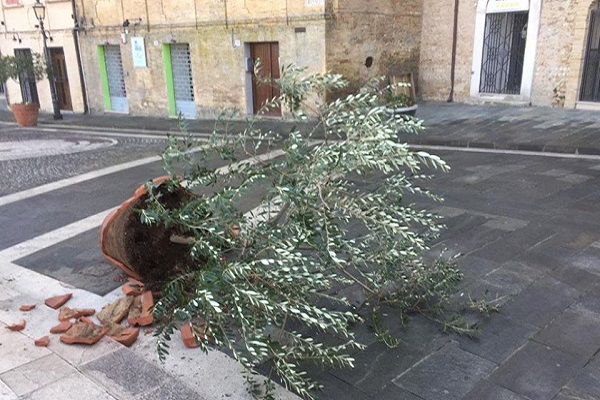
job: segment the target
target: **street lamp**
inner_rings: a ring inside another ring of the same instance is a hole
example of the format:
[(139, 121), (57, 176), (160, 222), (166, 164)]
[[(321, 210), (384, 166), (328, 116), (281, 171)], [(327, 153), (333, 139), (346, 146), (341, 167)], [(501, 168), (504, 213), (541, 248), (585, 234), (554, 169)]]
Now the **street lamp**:
[(56, 120), (60, 120), (63, 118), (60, 112), (53, 69), (49, 52), (47, 45), (47, 37), (43, 22), (45, 18), (46, 11), (46, 7), (40, 3), (40, 0), (36, 0), (36, 2), (33, 6), (34, 13), (38, 21), (43, 40), (43, 48), (45, 60), (46, 61), (48, 78), (50, 85), (51, 96), (53, 108), (53, 118)]

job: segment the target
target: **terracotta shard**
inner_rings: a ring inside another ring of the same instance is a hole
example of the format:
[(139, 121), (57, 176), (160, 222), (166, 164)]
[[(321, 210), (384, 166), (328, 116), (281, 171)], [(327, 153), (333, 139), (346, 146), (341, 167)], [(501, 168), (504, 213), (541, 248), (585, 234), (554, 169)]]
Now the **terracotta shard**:
[(123, 293), (127, 296), (138, 296), (142, 294), (143, 292), (143, 287), (126, 284), (122, 288)]
[(47, 347), (49, 344), (49, 338), (48, 336), (44, 336), (34, 341), (35, 346), (42, 347)]
[(144, 283), (138, 280), (128, 276), (127, 281), (135, 286), (144, 287)]
[(110, 323), (119, 323), (126, 317), (133, 302), (133, 297), (123, 297), (114, 302), (103, 307), (101, 311), (97, 314), (97, 318), (106, 326)]
[(77, 319), (81, 317), (95, 315), (95, 309), (73, 309), (66, 307), (61, 307), (58, 319), (61, 321), (65, 321), (73, 318)]
[(106, 333), (107, 329), (101, 326), (96, 325), (92, 323), (81, 322), (77, 322), (64, 334), (60, 336), (60, 341), (67, 344), (80, 344), (91, 345), (97, 343)]
[(55, 309), (57, 309), (64, 305), (64, 304), (72, 298), (72, 293), (66, 293), (68, 294), (56, 296), (46, 299), (44, 303), (49, 307)]
[(199, 344), (194, 336), (191, 326), (186, 324), (181, 326), (180, 329), (182, 340), (184, 345), (189, 348), (195, 348), (199, 346)]
[(151, 292), (144, 292), (142, 295), (135, 297), (132, 307), (131, 307), (128, 319), (129, 324), (132, 326), (136, 325), (145, 326), (149, 325), (153, 323), (153, 318), (152, 309), (154, 305), (153, 297)]
[(25, 311), (25, 312), (33, 310), (36, 306), (37, 305), (21, 305), (19, 309), (21, 311)]
[(72, 327), (73, 323), (69, 321), (64, 321), (59, 324), (55, 326), (50, 329), (50, 333), (54, 334), (63, 333), (67, 331)]
[(26, 320), (22, 320), (19, 322), (5, 327), (8, 329), (12, 331), (21, 331), (25, 328), (26, 324)]
[(106, 335), (111, 337), (116, 336), (118, 336), (127, 328), (123, 326), (122, 325), (113, 323), (108, 323), (110, 324), (104, 324), (104, 325), (107, 329)]
[(94, 324), (94, 320), (93, 322), (90, 318), (83, 316), (78, 319), (78, 322), (82, 322), (90, 324)]
[(138, 328), (129, 327), (119, 332), (121, 333), (109, 336), (116, 341), (128, 347), (132, 345), (138, 338), (140, 329)]

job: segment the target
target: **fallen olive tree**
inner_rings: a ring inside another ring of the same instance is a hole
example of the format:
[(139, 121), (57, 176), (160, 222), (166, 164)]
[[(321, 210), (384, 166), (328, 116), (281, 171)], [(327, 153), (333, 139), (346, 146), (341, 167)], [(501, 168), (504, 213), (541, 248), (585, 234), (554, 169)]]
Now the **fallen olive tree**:
[[(233, 132), (225, 121), (219, 123), (207, 144), (187, 134), (183, 139), (172, 136), (162, 157), (169, 179), (159, 185), (149, 182), (145, 207), (140, 211), (142, 223), (163, 226), (177, 233), (170, 237), (190, 256), (189, 266), (179, 269), (161, 289), (162, 296), (155, 306), (159, 357), (166, 357), (171, 334), (182, 324), (190, 324), (202, 349), (225, 348), (250, 372), (266, 372), (266, 397), (270, 397), (274, 379), (305, 398), (314, 398), (318, 383), (308, 378), (304, 368), (310, 363), (338, 367), (353, 367), (352, 350), (363, 347), (355, 341), (350, 326), (364, 321), (361, 315), (372, 315), (378, 337), (392, 347), (398, 342), (379, 325), (378, 309), (384, 304), (395, 306), (401, 319), (411, 313), (424, 313), (450, 328), (467, 331), (471, 328), (454, 319), (448, 322), (442, 313), (462, 275), (453, 264), (442, 260), (426, 263), (422, 254), (441, 229), (439, 217), (406, 202), (406, 197), (440, 200), (421, 185), (433, 170), (449, 171), (447, 164), (435, 155), (415, 150), (401, 141), (402, 134), (413, 134), (423, 129), (420, 121), (391, 113), (381, 102), (382, 89), (376, 84), (367, 85), (362, 91), (323, 104), (314, 100), (344, 88), (347, 83), (340, 75), (324, 74), (303, 75), (304, 71), (288, 66), (277, 83), (283, 93), (266, 107), (285, 105), (299, 122), (290, 132), (260, 131), (251, 120), (243, 132)], [(360, 291), (365, 300), (356, 309), (341, 294), (350, 290)], [(194, 192), (167, 206), (161, 199), (168, 193)], [(320, 340), (324, 333), (339, 339), (333, 347)], [(215, 159), (224, 160), (228, 167), (216, 168)]]

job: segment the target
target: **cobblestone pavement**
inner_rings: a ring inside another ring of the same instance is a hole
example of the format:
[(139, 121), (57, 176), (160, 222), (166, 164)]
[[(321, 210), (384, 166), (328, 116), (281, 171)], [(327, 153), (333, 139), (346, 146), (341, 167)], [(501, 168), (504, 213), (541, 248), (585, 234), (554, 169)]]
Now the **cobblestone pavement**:
[[(0, 125), (0, 190), (0, 196), (27, 189), (58, 180), (138, 159), (159, 155), (166, 146), (165, 137), (158, 134), (153, 138), (132, 135), (115, 137), (108, 132), (105, 136), (54, 130), (35, 130), (19, 129), (9, 125)], [(29, 149), (29, 155), (22, 154)], [(67, 147), (65, 143), (73, 144)], [(74, 145), (79, 142), (80, 146)]]
[[(485, 294), (503, 304), (501, 312), (486, 318), (471, 315), (472, 322), (480, 322), (483, 332), (477, 340), (442, 332), (436, 324), (424, 317), (414, 316), (406, 328), (390, 309), (381, 323), (402, 340), (397, 348), (390, 349), (377, 341), (369, 325), (356, 327), (357, 339), (368, 346), (365, 352), (356, 353), (356, 369), (312, 371), (326, 386), (321, 399), (418, 400), (535, 400), (600, 399), (600, 245), (600, 173), (599, 140), (593, 135), (599, 117), (596, 113), (561, 110), (432, 104), (420, 108), (419, 115), (430, 127), (422, 143), (448, 146), (432, 150), (450, 163), (452, 171), (437, 176), (427, 185), (447, 199), (443, 204), (419, 203), (444, 215), (448, 227), (432, 251), (433, 255), (446, 248), (446, 255), (463, 254), (457, 261), (466, 277), (455, 299)], [(0, 252), (113, 207), (129, 195), (139, 183), (161, 172), (158, 161), (107, 175), (0, 206), (0, 222), (11, 230), (0, 235)], [(119, 285), (100, 257), (94, 228), (16, 259), (15, 264), (102, 294)], [(83, 152), (0, 162), (1, 168), (12, 163), (12, 175), (27, 172), (19, 184), (29, 188), (28, 175), (35, 175), (39, 161), (44, 182), (158, 153), (161, 148), (161, 139), (117, 138), (118, 144)], [(21, 140), (10, 128), (0, 133), (1, 141)], [(31, 131), (26, 138), (43, 139), (49, 136), (45, 132)], [(55, 161), (58, 166), (55, 176), (43, 170)], [(503, 148), (539, 151), (543, 153), (503, 152)], [(54, 132), (51, 137), (68, 140), (69, 132)], [(91, 140), (102, 136), (76, 134), (73, 138)], [(583, 149), (587, 157), (576, 155)]]

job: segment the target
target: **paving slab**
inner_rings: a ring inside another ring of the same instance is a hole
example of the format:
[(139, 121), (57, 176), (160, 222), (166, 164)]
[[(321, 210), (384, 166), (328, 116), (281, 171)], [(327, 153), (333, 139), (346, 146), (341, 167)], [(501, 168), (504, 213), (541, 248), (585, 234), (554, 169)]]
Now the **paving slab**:
[(50, 350), (42, 347), (35, 347), (32, 339), (20, 332), (15, 332), (5, 329), (5, 324), (0, 323), (0, 374), (11, 370), (51, 354)]
[(527, 321), (528, 324), (543, 327), (570, 306), (575, 303), (582, 293), (571, 287), (551, 277), (544, 277), (533, 284), (521, 293), (511, 299), (511, 303), (502, 308), (504, 314), (516, 320)]
[(393, 383), (406, 390), (427, 400), (437, 400), (441, 398), (458, 399), (467, 394), (476, 384), (480, 380), (484, 378), (495, 368), (496, 364), (471, 353), (460, 350), (458, 344), (454, 342), (435, 352), (400, 376), (394, 379)]
[(581, 308), (576, 309), (568, 309), (555, 318), (550, 324), (542, 329), (539, 333), (535, 335), (534, 340), (538, 342), (569, 353), (582, 355), (590, 358), (600, 350), (600, 315)]
[(19, 396), (23, 396), (55, 381), (63, 378), (71, 374), (76, 373), (76, 369), (63, 360), (55, 354), (50, 354), (43, 357), (8, 371), (0, 374), (0, 381), (4, 382), (13, 392)]
[(103, 389), (84, 376), (78, 373), (74, 373), (41, 388), (22, 398), (25, 400), (40, 400), (61, 399), (66, 397), (70, 400), (116, 400), (116, 398), (110, 395)]
[(482, 380), (477, 384), (475, 388), (468, 393), (462, 400), (529, 400), (529, 399), (510, 390), (493, 383), (488, 380)]
[(89, 362), (81, 365), (80, 369), (87, 377), (103, 387), (113, 396), (120, 399), (133, 398), (155, 390), (161, 386), (168, 376), (160, 369), (154, 365), (146, 361), (127, 348), (123, 348)]
[(589, 365), (585, 367), (585, 368), (578, 372), (576, 376), (568, 383), (566, 388), (561, 392), (575, 399), (600, 399), (600, 368)]
[(0, 380), (0, 399), (5, 400), (17, 400), (18, 398), (17, 394), (16, 394), (5, 384)]
[(561, 387), (574, 377), (578, 371), (584, 366), (588, 358), (571, 354), (534, 342), (530, 341), (490, 375), (490, 381), (500, 386), (522, 395), (531, 400), (545, 400), (553, 398), (559, 391)]
[(480, 323), (481, 333), (478, 337), (472, 338), (459, 336), (455, 339), (460, 342), (460, 347), (465, 350), (495, 363), (500, 364), (508, 358), (516, 351), (525, 345), (534, 334), (538, 331), (537, 327), (528, 324), (524, 321), (516, 321), (504, 315), (501, 311), (499, 314), (493, 314)]

